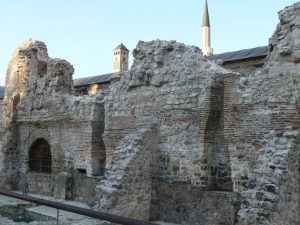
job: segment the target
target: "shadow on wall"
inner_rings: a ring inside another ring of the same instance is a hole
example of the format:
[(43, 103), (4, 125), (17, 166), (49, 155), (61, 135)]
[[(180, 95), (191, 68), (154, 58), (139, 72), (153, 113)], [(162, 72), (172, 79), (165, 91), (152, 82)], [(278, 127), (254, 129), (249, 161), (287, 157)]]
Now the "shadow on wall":
[(209, 105), (209, 109), (206, 122), (203, 140), (204, 144), (204, 159), (202, 159), (202, 164), (201, 169), (205, 169), (206, 178), (207, 182), (207, 189), (215, 191), (233, 191), (233, 185), (231, 177), (230, 157), (227, 144), (224, 135), (224, 82), (221, 80), (217, 80), (215, 84), (211, 86), (210, 92)]

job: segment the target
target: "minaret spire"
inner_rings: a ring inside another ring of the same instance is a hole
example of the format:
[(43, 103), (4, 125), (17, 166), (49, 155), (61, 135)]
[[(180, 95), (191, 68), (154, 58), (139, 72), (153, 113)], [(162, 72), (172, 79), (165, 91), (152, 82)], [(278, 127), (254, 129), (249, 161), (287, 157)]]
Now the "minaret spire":
[(206, 1), (204, 11), (203, 18), (202, 27), (206, 26), (209, 27), (210, 27), (209, 14), (207, 0)]
[(202, 51), (204, 56), (209, 56), (213, 54), (213, 50), (211, 47), (211, 38), (210, 23), (209, 16), (208, 5), (207, 0), (206, 0), (205, 5), (203, 17), (202, 28)]

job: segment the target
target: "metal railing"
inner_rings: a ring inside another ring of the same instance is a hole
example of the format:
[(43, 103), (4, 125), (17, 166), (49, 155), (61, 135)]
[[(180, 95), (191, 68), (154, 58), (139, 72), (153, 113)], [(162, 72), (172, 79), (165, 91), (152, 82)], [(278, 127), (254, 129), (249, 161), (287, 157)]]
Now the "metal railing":
[(59, 215), (59, 210), (62, 210), (82, 215), (97, 219), (111, 222), (124, 225), (157, 225), (152, 223), (144, 221), (137, 220), (111, 214), (107, 213), (100, 212), (83, 208), (65, 204), (47, 200), (33, 197), (31, 196), (20, 194), (8, 191), (2, 190), (0, 190), (0, 195), (2, 195), (22, 200), (29, 202), (35, 203), (35, 204), (47, 206), (52, 208), (56, 208), (58, 211), (57, 215)]

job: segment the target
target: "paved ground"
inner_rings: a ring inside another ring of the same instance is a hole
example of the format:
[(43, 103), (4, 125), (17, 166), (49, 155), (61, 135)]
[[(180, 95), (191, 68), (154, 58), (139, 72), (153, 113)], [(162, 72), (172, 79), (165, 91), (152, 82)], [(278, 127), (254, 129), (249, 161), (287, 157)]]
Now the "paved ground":
[[(57, 225), (57, 211), (56, 209), (44, 206), (38, 206), (34, 204), (20, 200), (0, 195), (0, 225)], [(110, 223), (103, 221), (94, 219), (84, 216), (60, 210), (59, 213), (59, 225), (109, 225)], [(27, 194), (30, 196), (47, 200), (54, 201), (83, 208), (90, 208), (85, 204), (73, 201), (69, 201), (58, 199), (51, 197), (33, 194)], [(15, 222), (11, 219), (12, 215), (23, 215), (25, 211), (26, 216), (34, 219), (35, 221), (29, 223), (21, 222)], [(155, 223), (161, 225), (177, 225), (160, 221), (156, 221)]]
[[(20, 200), (0, 195), (0, 216), (0, 225), (57, 225), (57, 211), (56, 209), (44, 206), (39, 206)], [(106, 223), (100, 220), (92, 219), (88, 217), (60, 210), (59, 213), (59, 225), (103, 225)], [(34, 197), (59, 202), (66, 204), (73, 205), (84, 208), (89, 208), (88, 206), (82, 203), (71, 201), (59, 200), (51, 197), (41, 196), (43, 195), (27, 194)], [(34, 219), (35, 221), (29, 223), (21, 222), (15, 222), (11, 219), (12, 215), (23, 214), (24, 210), (26, 216)], [(7, 217), (3, 217), (4, 214)]]

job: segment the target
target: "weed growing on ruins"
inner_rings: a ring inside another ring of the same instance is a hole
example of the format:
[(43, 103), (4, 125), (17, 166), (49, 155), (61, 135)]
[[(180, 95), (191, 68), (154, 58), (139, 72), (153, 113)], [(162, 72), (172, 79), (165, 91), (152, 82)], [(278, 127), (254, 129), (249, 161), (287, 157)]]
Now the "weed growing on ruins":
[(22, 222), (29, 223), (34, 221), (34, 219), (32, 217), (24, 215), (20, 215), (22, 216), (19, 216), (15, 218), (13, 218), (13, 221), (16, 222)]

